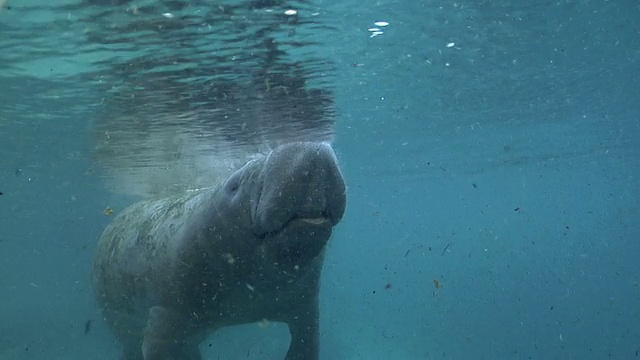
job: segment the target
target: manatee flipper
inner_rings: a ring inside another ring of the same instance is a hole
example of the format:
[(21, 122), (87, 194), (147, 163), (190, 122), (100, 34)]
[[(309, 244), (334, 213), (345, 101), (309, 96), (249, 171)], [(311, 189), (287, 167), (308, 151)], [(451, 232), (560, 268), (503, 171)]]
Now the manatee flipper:
[(298, 310), (290, 314), (291, 318), (287, 320), (291, 337), (290, 347), (284, 360), (319, 360), (319, 316), (316, 296), (311, 295), (306, 298), (312, 300), (305, 304), (300, 306)]
[(183, 325), (179, 316), (166, 308), (159, 306), (152, 306), (149, 311), (147, 325), (144, 331), (144, 339), (142, 343), (142, 352), (144, 360), (201, 360), (202, 356), (197, 345), (187, 341), (184, 337), (185, 333)]
[(304, 325), (296, 323), (289, 325), (291, 336), (291, 343), (285, 359), (288, 360), (317, 360), (319, 357), (319, 330), (317, 324), (311, 325)]

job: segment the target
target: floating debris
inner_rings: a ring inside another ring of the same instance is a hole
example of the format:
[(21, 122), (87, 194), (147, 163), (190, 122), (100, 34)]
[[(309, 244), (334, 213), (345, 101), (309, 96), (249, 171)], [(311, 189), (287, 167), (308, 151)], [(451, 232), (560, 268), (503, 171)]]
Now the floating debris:
[(445, 253), (449, 251), (450, 247), (452, 244), (452, 242), (448, 242), (450, 243), (447, 243), (445, 247), (443, 249), (441, 253), (441, 256), (444, 256)]
[(383, 21), (377, 21), (375, 22), (374, 23), (375, 27), (369, 27), (367, 31), (371, 32), (370, 38), (372, 38), (383, 34), (384, 33), (382, 29), (380, 29), (389, 26), (389, 22)]
[(295, 15), (297, 14), (297, 10), (291, 9), (284, 11), (284, 13), (285, 15), (290, 16)]
[(222, 257), (226, 260), (229, 265), (234, 265), (236, 261), (235, 257), (230, 253), (227, 253), (222, 255)]
[(107, 207), (106, 209), (105, 207), (104, 213), (103, 211), (104, 215), (105, 215), (109, 216), (113, 214), (114, 212), (113, 208), (109, 207)]
[(94, 320), (90, 319), (86, 321), (84, 327), (84, 333), (85, 335), (89, 333), (90, 332), (92, 327), (93, 321)]
[(439, 289), (443, 287), (442, 283), (437, 279), (433, 279), (433, 282), (436, 289)]
[(454, 47), (455, 45), (455, 43), (453, 42), (451, 42), (447, 44), (446, 47), (449, 48)]

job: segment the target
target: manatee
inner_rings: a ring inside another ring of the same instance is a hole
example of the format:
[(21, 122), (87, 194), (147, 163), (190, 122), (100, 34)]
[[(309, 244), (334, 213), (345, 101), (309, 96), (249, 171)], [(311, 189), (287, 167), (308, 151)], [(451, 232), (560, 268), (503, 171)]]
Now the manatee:
[(287, 324), (292, 339), (285, 359), (319, 359), (319, 286), (326, 243), (344, 214), (346, 203), (346, 187), (334, 152), (328, 143), (297, 142), (279, 146), (266, 155), (254, 158), (218, 185), (178, 196), (136, 203), (123, 211), (106, 228), (99, 241), (92, 274), (92, 280), (98, 304), (106, 320), (123, 347), (123, 360), (184, 360), (203, 359), (198, 346), (210, 332), (221, 327), (269, 320)]

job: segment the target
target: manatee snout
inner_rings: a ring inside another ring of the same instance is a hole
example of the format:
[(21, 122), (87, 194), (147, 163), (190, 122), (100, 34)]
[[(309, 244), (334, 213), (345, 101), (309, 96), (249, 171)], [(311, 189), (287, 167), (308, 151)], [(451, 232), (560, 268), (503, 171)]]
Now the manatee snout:
[(297, 226), (318, 227), (333, 227), (342, 219), (346, 205), (346, 186), (334, 152), (330, 145), (326, 143), (299, 142), (281, 146), (268, 155), (262, 171), (262, 188), (255, 210), (254, 218), (260, 233), (265, 234), (281, 231), (294, 222)]

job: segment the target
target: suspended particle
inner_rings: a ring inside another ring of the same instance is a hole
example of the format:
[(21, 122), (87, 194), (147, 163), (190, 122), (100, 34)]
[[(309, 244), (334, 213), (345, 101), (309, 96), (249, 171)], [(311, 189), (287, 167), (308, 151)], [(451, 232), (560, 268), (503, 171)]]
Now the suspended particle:
[(284, 13), (285, 15), (290, 16), (295, 15), (297, 14), (297, 10), (291, 9), (284, 11)]
[(258, 322), (258, 326), (264, 329), (265, 328), (269, 327), (269, 321), (265, 318), (262, 319), (262, 320)]
[(389, 23), (385, 21), (378, 21), (373, 24), (376, 26), (381, 27), (385, 27), (389, 25)]
[(433, 279), (433, 282), (436, 289), (444, 288), (443, 287), (443, 286), (441, 282), (437, 279)]

